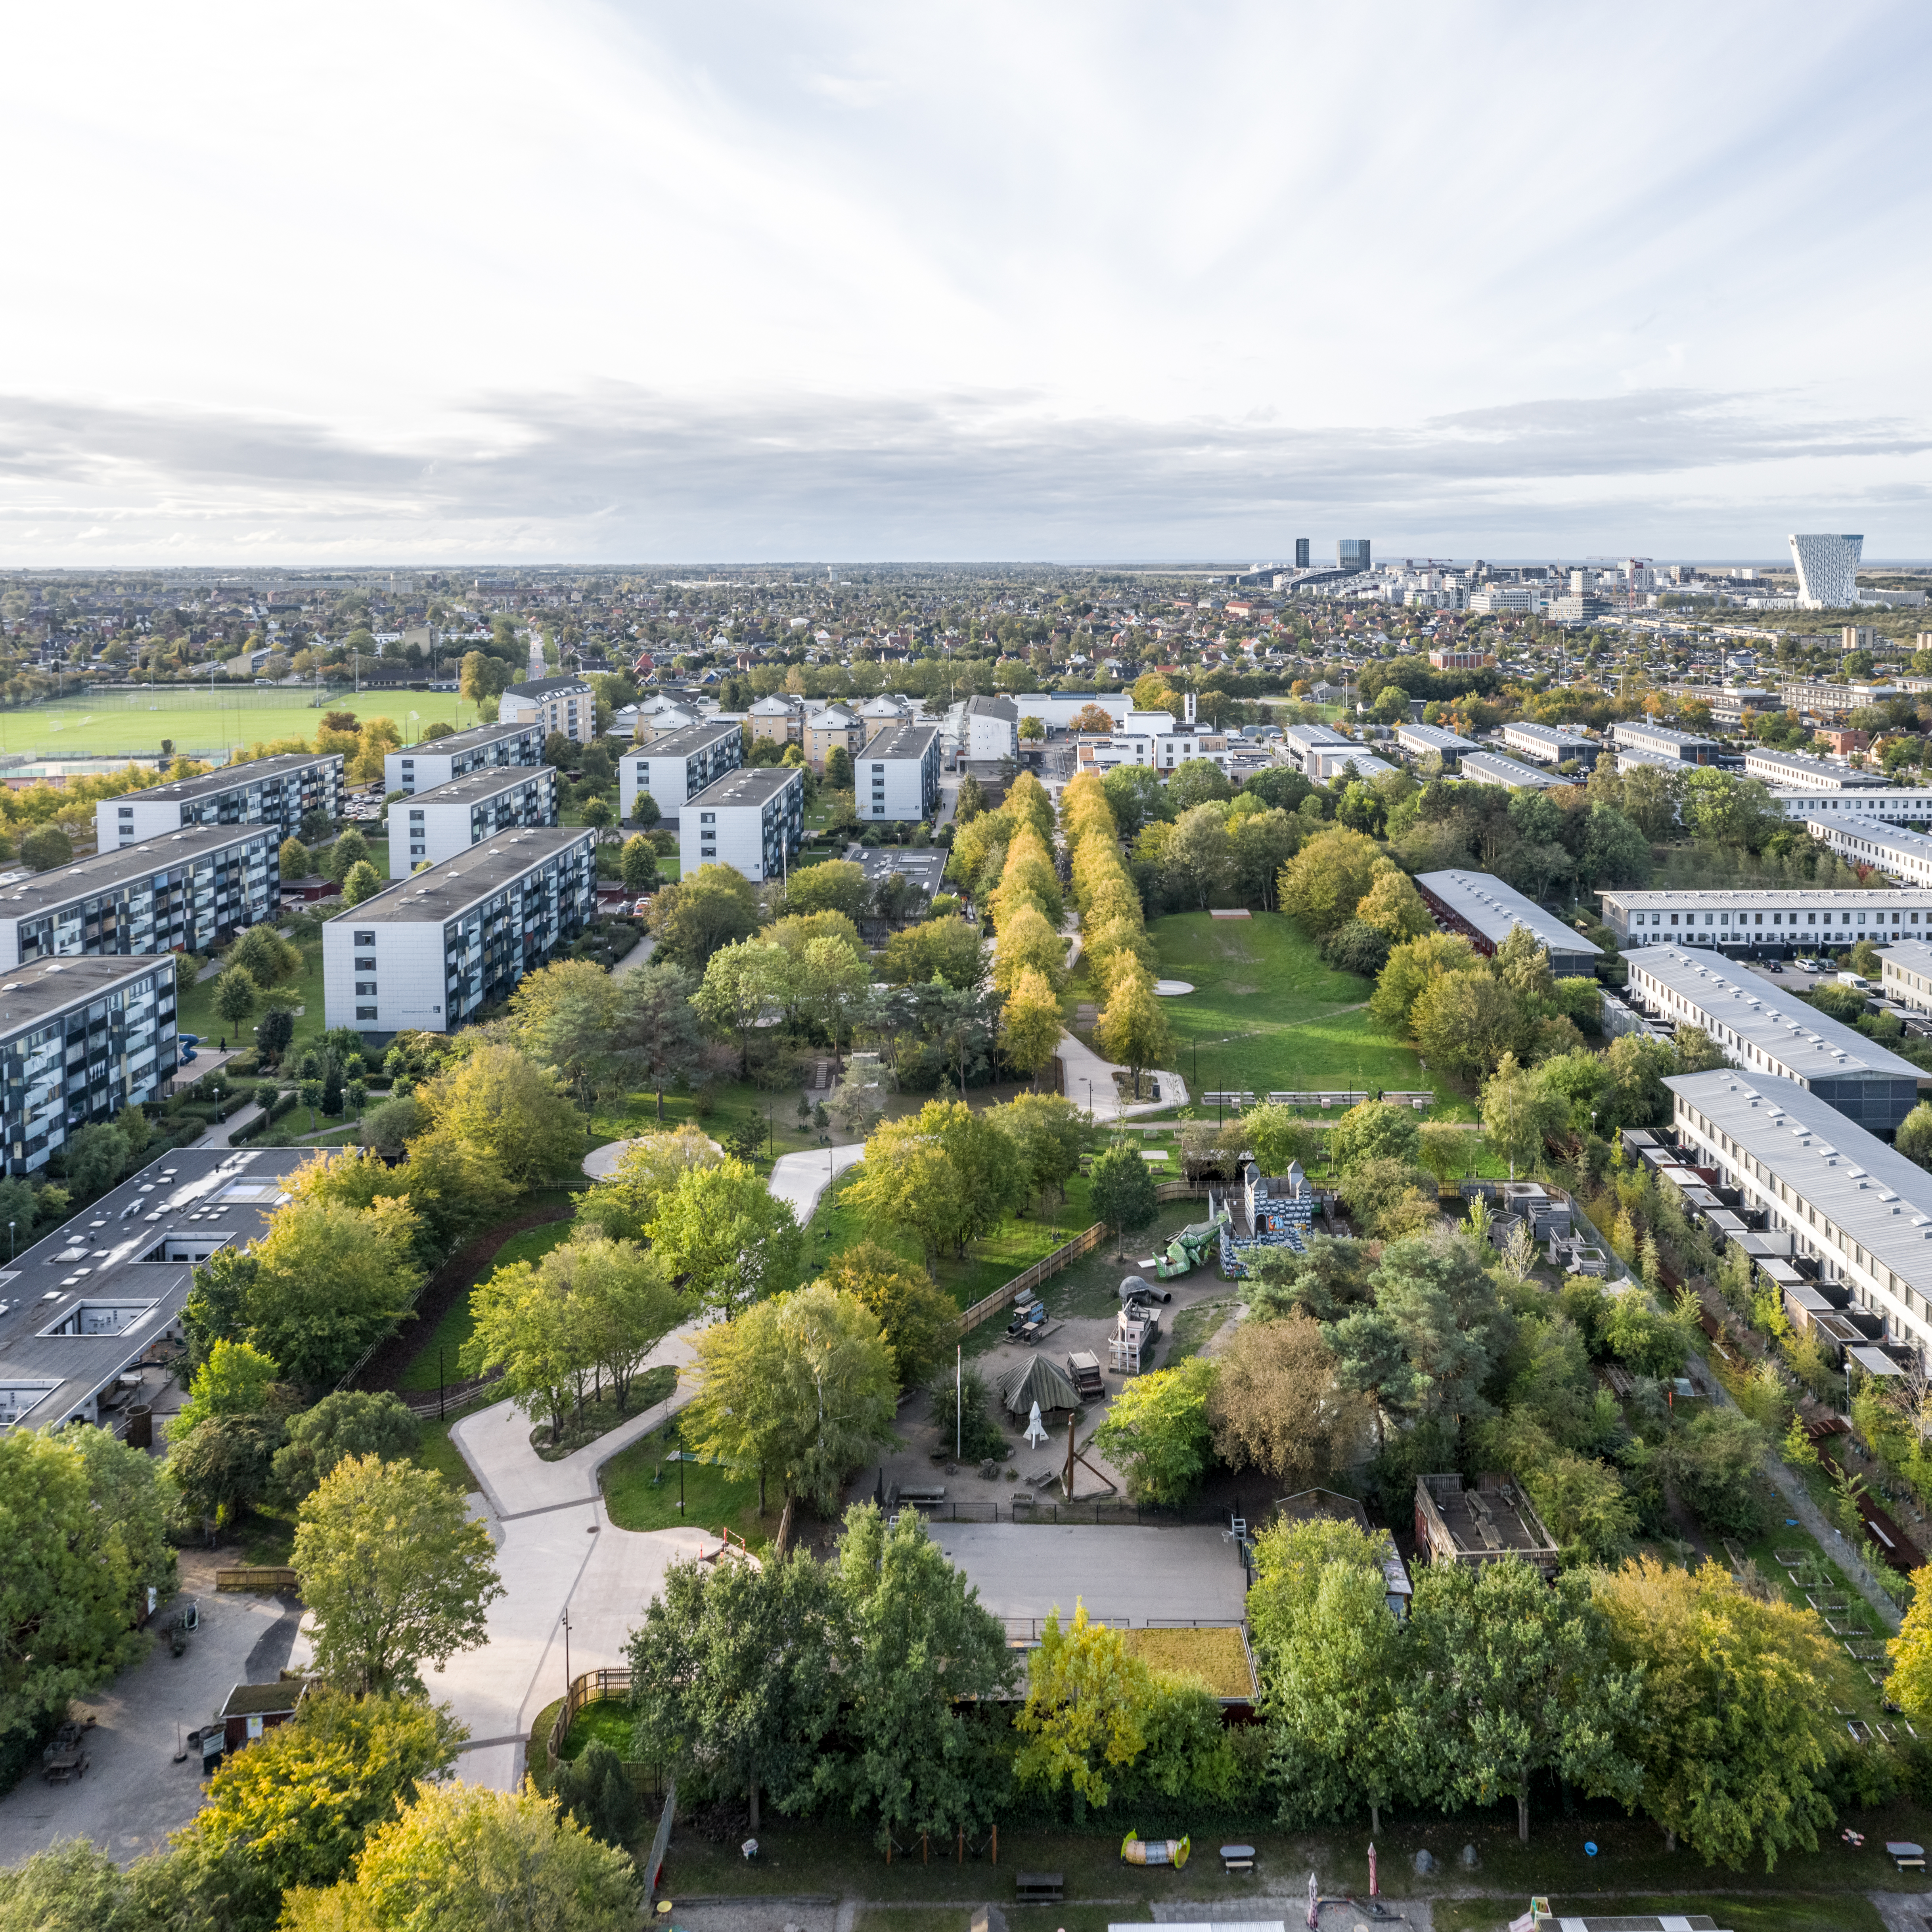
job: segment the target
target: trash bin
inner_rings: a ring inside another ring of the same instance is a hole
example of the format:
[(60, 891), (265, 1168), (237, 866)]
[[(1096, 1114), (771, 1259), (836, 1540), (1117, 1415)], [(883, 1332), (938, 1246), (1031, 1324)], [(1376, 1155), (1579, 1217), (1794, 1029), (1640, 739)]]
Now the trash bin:
[(151, 1404), (140, 1404), (130, 1406), (128, 1412), (127, 1444), (130, 1447), (146, 1450), (152, 1448), (153, 1438), (152, 1411)]

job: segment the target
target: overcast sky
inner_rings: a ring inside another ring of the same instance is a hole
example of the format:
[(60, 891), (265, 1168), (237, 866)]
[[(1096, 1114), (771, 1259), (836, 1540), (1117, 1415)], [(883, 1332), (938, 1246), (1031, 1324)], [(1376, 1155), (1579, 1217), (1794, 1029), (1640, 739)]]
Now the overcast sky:
[(590, 4), (573, 0), (334, 0), (322, 6), (15, 6), (0, 21), (7, 276), (0, 313), (0, 565), (351, 561), (1280, 558), (1297, 536), (1370, 536), (1378, 554), (1780, 558), (1790, 530), (1862, 530), (1868, 558), (1932, 557), (1932, 311), (1923, 121), (1932, 14), (1924, 4), (1297, 5)]

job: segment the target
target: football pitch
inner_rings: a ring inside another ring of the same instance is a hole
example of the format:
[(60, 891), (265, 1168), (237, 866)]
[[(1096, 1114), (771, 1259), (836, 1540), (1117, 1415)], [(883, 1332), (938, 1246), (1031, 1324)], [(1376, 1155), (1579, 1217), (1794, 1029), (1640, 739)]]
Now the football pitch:
[(125, 754), (157, 758), (163, 739), (171, 740), (176, 755), (215, 760), (254, 742), (293, 737), (314, 738), (325, 710), (350, 711), (360, 718), (386, 716), (395, 722), (405, 743), (416, 741), (427, 726), (440, 720), (460, 728), (477, 723), (476, 706), (452, 692), (392, 691), (375, 693), (328, 692), (318, 706), (311, 694), (290, 689), (157, 688), (105, 692), (0, 711), (0, 753), (50, 760)]

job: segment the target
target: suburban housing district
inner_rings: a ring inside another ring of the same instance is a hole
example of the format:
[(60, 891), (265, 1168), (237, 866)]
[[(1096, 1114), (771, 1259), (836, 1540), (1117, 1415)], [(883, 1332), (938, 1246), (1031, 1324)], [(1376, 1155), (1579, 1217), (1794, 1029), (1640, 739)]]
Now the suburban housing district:
[(1397, 1891), (1449, 1922), (1588, 1922), (1524, 1903), (1614, 1868), (1626, 1902), (1725, 1897), (1918, 1889), (1932, 1728), (1932, 650), (1921, 572), (1873, 570), (1854, 537), (1793, 536), (1779, 565), (1377, 561), (1368, 537), (1226, 569), (17, 573), (1, 578), (0, 754), (0, 1034), (5, 1114), (0, 1358), (0, 1926), (56, 1924), (75, 1898), (110, 1924), (337, 1925), (488, 1922), (494, 1872), (515, 1862), (548, 1924), (712, 1925), (706, 1897), (1041, 1906), (1268, 1925)]

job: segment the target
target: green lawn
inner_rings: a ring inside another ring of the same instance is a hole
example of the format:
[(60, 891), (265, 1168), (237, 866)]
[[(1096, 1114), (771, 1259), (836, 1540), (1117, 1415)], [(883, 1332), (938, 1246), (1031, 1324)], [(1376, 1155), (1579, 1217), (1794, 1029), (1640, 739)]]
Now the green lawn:
[(1205, 913), (1173, 914), (1151, 921), (1148, 928), (1158, 949), (1161, 975), (1192, 982), (1193, 993), (1162, 1001), (1178, 1043), (1174, 1067), (1187, 1079), (1190, 1090), (1433, 1090), (1443, 1099), (1447, 1090), (1424, 1071), (1412, 1048), (1390, 1039), (1370, 1024), (1365, 1008), (1373, 982), (1331, 968), (1322, 962), (1312, 939), (1286, 916), (1257, 912), (1244, 920), (1218, 920)]
[[(662, 1429), (636, 1442), (603, 1466), (599, 1477), (611, 1522), (620, 1528), (639, 1531), (688, 1526), (716, 1532), (727, 1526), (755, 1544), (775, 1534), (782, 1499), (775, 1487), (767, 1492), (772, 1514), (762, 1521), (758, 1511), (758, 1486), (755, 1473), (741, 1476), (717, 1464), (662, 1460), (674, 1445)], [(681, 1473), (684, 1510), (680, 1511)], [(675, 1432), (676, 1418), (668, 1426)]]
[(0, 711), (0, 751), (54, 759), (158, 752), (163, 737), (172, 740), (177, 754), (200, 759), (220, 758), (254, 742), (298, 736), (313, 740), (323, 710), (348, 711), (362, 718), (385, 716), (394, 722), (406, 742), (416, 740), (427, 725), (440, 720), (462, 728), (477, 723), (476, 707), (453, 693), (402, 690), (380, 693), (327, 692), (318, 708), (311, 694), (290, 688), (210, 690), (204, 685), (105, 693)]
[[(464, 1294), (451, 1305), (398, 1381), (397, 1387), (412, 1392), (435, 1389), (441, 1379), (458, 1380), (458, 1354), (473, 1331), (470, 1294)], [(524, 1230), (506, 1240), (484, 1271), (486, 1276), (499, 1268), (520, 1262), (534, 1262), (569, 1238), (575, 1222), (566, 1220)], [(442, 1349), (445, 1378), (439, 1378), (438, 1349)]]
[[(295, 1018), (290, 1057), (307, 1041), (320, 1036), (325, 1030), (322, 941), (319, 938), (297, 942), (303, 958), (302, 970), (296, 978), (284, 984), (303, 1010)], [(216, 1015), (214, 1004), (216, 978), (213, 977), (195, 983), (182, 993), (178, 1004), (178, 1028), (212, 1045), (226, 1036), (232, 1047), (238, 1042), (252, 1043), (252, 1022), (244, 1022), (238, 1029), (231, 1028)]]
[(463, 1416), (501, 1399), (493, 1393), (487, 1392), (465, 1406), (452, 1405), (446, 1416), (440, 1420), (433, 1418), (423, 1423), (416, 1449), (410, 1460), (416, 1466), (441, 1476), (453, 1486), (465, 1494), (479, 1487), (476, 1478), (450, 1438), (449, 1430)]
[[(938, 1284), (964, 1310), (1093, 1223), (1088, 1180), (1083, 1175), (1072, 1179), (1066, 1200), (1043, 1219), (1031, 1215), (1009, 1219), (990, 1234), (972, 1244), (966, 1258), (941, 1257), (933, 1272)], [(916, 1239), (870, 1226), (844, 1197), (854, 1174), (840, 1176), (823, 1197), (807, 1230), (806, 1268), (808, 1274), (860, 1241), (869, 1239), (916, 1263), (923, 1264), (923, 1254)]]

